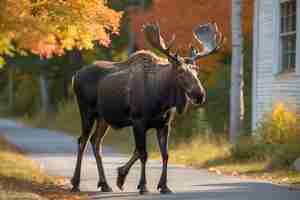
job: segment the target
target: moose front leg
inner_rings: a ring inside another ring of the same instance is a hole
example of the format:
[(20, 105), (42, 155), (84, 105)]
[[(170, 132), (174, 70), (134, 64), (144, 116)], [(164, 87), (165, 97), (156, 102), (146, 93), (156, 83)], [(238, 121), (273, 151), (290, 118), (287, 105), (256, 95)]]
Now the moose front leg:
[(162, 172), (159, 183), (158, 184), (157, 189), (160, 190), (161, 195), (162, 194), (166, 194), (171, 193), (173, 192), (168, 188), (167, 183), (167, 174), (168, 156), (168, 142), (169, 128), (170, 130), (169, 125), (166, 125), (162, 128), (157, 129), (157, 137), (161, 153), (162, 161), (163, 165), (162, 168)]
[(117, 181), (117, 185), (120, 190), (123, 190), (123, 186), (125, 182), (125, 181), (130, 169), (134, 163), (138, 160), (139, 156), (139, 154), (136, 148), (133, 154), (127, 163), (117, 169), (118, 173)]
[(139, 121), (135, 122), (133, 126), (134, 137), (135, 141), (136, 149), (138, 153), (139, 158), (141, 162), (141, 175), (138, 187), (140, 194), (144, 194), (149, 192), (148, 191), (146, 184), (147, 184), (146, 177), (146, 164), (148, 157), (148, 155), (146, 149), (146, 130), (144, 124), (140, 119)]

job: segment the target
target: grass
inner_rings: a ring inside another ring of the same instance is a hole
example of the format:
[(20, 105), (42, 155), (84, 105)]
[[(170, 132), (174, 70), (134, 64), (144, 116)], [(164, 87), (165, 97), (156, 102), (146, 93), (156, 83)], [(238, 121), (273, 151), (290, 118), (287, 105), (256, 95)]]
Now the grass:
[[(176, 163), (199, 168), (206, 168), (217, 173), (221, 173), (231, 175), (236, 175), (254, 178), (267, 179), (277, 183), (282, 183), (295, 184), (300, 182), (300, 174), (291, 168), (293, 161), (300, 156), (300, 148), (299, 143), (273, 144), (267, 144), (252, 137), (241, 138), (239, 145), (234, 146), (230, 145), (226, 134), (218, 134), (212, 133), (200, 134), (195, 130), (193, 135), (186, 134), (191, 127), (188, 123), (183, 126), (178, 127), (171, 132), (169, 146), (170, 148), (169, 159), (171, 163)], [(26, 117), (24, 121), (34, 126), (45, 127), (52, 129), (61, 130), (74, 135), (79, 135), (80, 131), (80, 119), (76, 103), (62, 103), (59, 107), (58, 112), (50, 123), (38, 115), (34, 117)], [(132, 153), (134, 145), (133, 138), (130, 129), (123, 129), (117, 131), (111, 130), (104, 140), (104, 144), (112, 146), (122, 152), (127, 153)], [(147, 148), (152, 159), (160, 159), (160, 154), (158, 150), (155, 134), (150, 131), (147, 135)]]
[[(233, 176), (239, 176), (243, 178), (260, 179), (265, 179), (274, 183), (287, 184), (294, 184), (299, 185), (300, 181), (300, 173), (296, 171), (291, 167), (294, 160), (300, 156), (300, 148), (298, 144), (278, 145), (263, 144), (248, 137), (242, 139), (239, 145), (233, 146), (229, 143), (227, 137), (224, 135), (217, 135), (199, 135), (193, 136), (189, 139), (182, 140), (176, 139), (171, 135), (170, 140), (169, 160), (171, 163), (180, 164), (187, 166), (191, 166), (195, 168), (205, 168), (214, 173), (223, 174)], [(113, 146), (126, 153), (132, 152), (133, 142), (132, 135), (127, 133), (129, 132), (124, 130), (120, 132), (112, 132), (105, 141), (108, 144)], [(148, 148), (151, 159), (160, 159), (160, 154), (158, 151), (154, 134), (148, 133)]]
[(285, 184), (298, 185), (299, 187), (300, 181), (300, 173), (296, 172), (296, 171), (289, 168), (275, 169), (268, 169), (268, 161), (262, 162), (248, 161), (250, 162), (225, 162), (222, 164), (217, 165), (213, 167), (210, 167), (209, 170), (218, 173), (220, 173), (233, 176), (240, 176), (243, 178), (259, 179), (263, 179), (268, 180), (274, 183)]
[(29, 124), (34, 127), (56, 129), (70, 133), (74, 135), (79, 135), (80, 133), (81, 124), (80, 117), (78, 109), (78, 106), (74, 103), (69, 103), (61, 102), (58, 106), (57, 110), (58, 110), (54, 115), (46, 116), (42, 113), (37, 113), (34, 115), (26, 115), (19, 118), (17, 120), (22, 122), (26, 124)]
[(28, 158), (15, 147), (7, 142), (4, 137), (0, 137), (0, 199), (7, 200), (15, 200), (19, 199), (34, 200), (40, 200), (47, 199), (51, 200), (58, 199), (66, 200), (85, 199), (85, 197), (83, 194), (77, 195), (70, 193), (68, 188), (66, 188), (65, 182), (64, 178), (60, 177), (51, 177), (44, 173), (40, 168), (35, 162)]
[[(182, 164), (190, 166), (198, 167), (202, 167), (213, 160), (221, 160), (227, 158), (229, 155), (229, 146), (225, 139), (221, 137), (215, 136), (213, 140), (209, 135), (204, 136), (202, 135), (192, 137), (184, 142), (171, 142), (170, 149), (170, 162)], [(159, 159), (160, 155), (157, 151), (153, 150), (151, 153), (151, 157), (154, 158)]]
[[(300, 149), (299, 144), (279, 145), (273, 145), (265, 144), (255, 141), (251, 138), (247, 137), (240, 141), (239, 145), (234, 146), (230, 145), (225, 136), (210, 136), (206, 137), (200, 136), (196, 136), (186, 143), (178, 144), (175, 148), (171, 146), (170, 155), (170, 161), (174, 163), (178, 163), (197, 168), (206, 168), (213, 172), (220, 174), (224, 174), (234, 176), (241, 176), (246, 178), (265, 179), (275, 183), (294, 184), (300, 184), (300, 173), (294, 170), (292, 166), (294, 160), (300, 156)], [(158, 153), (154, 152), (153, 154), (155, 158), (159, 158)]]

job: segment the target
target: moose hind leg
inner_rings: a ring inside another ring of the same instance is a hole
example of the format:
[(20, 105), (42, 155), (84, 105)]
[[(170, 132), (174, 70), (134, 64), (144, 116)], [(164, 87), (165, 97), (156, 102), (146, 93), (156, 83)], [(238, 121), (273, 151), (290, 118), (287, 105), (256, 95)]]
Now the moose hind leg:
[(172, 192), (167, 185), (167, 174), (168, 156), (168, 144), (169, 126), (167, 125), (162, 128), (158, 129), (157, 130), (157, 138), (159, 145), (160, 148), (163, 165), (162, 168), (162, 172), (157, 188), (160, 192), (162, 194), (172, 193)]
[(81, 167), (82, 159), (84, 152), (86, 148), (87, 143), (90, 137), (90, 133), (93, 126), (94, 121), (94, 117), (92, 115), (82, 111), (83, 110), (82, 107), (79, 106), (80, 110), (82, 127), (82, 133), (80, 137), (78, 139), (78, 148), (76, 165), (73, 177), (71, 180), (71, 182), (73, 186), (72, 191), (75, 192), (79, 191), (80, 178), (81, 172)]
[(96, 160), (99, 178), (98, 184), (98, 188), (101, 188), (101, 191), (104, 192), (112, 192), (112, 188), (108, 185), (105, 175), (102, 161), (101, 154), (101, 147), (103, 139), (109, 127), (107, 123), (103, 120), (98, 120), (96, 129), (92, 137), (91, 138), (91, 142), (94, 155)]
[(84, 134), (78, 138), (78, 149), (76, 165), (73, 177), (71, 181), (72, 185), (73, 185), (72, 192), (76, 192), (79, 191), (80, 178), (81, 172), (81, 164), (83, 155), (86, 148), (86, 145), (88, 141), (90, 135)]
[(143, 123), (139, 121), (139, 122), (134, 123), (133, 128), (134, 132), (134, 136), (136, 148), (141, 162), (141, 175), (138, 187), (137, 188), (139, 189), (139, 193), (142, 194), (148, 193), (146, 177), (146, 164), (148, 157), (148, 155), (146, 149), (146, 131), (145, 127)]

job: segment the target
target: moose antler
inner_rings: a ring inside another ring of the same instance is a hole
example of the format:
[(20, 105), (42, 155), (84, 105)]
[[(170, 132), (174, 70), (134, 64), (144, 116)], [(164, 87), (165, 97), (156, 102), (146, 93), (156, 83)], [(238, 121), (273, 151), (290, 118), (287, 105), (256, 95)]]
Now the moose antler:
[(187, 58), (192, 61), (194, 61), (193, 62), (202, 57), (208, 56), (209, 55), (216, 51), (221, 47), (224, 42), (224, 38), (221, 32), (220, 32), (216, 23), (212, 24), (213, 23), (208, 23), (208, 24), (196, 26), (193, 30), (193, 34), (195, 38), (198, 42), (202, 44), (203, 48), (201, 52), (196, 48), (192, 46), (190, 48), (190, 57)]
[(169, 58), (173, 59), (177, 59), (171, 54), (170, 50), (174, 43), (175, 39), (175, 35), (173, 35), (172, 39), (169, 41), (167, 45), (166, 44), (160, 33), (160, 28), (158, 24), (159, 23), (151, 23), (143, 26), (143, 31), (148, 42), (155, 48), (159, 50), (163, 53)]

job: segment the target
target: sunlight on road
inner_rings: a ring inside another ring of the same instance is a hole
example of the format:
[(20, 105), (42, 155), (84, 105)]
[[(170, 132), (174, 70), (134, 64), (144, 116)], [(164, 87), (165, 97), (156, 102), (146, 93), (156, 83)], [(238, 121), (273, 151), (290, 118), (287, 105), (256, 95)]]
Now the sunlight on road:
[[(167, 195), (160, 195), (156, 189), (157, 184), (161, 173), (161, 165), (159, 161), (149, 161), (147, 165), (147, 181), (150, 194), (142, 196), (139, 195), (136, 188), (139, 180), (140, 172), (139, 161), (134, 165), (126, 180), (124, 192), (117, 189), (116, 184), (117, 168), (127, 161), (129, 156), (114, 152), (110, 147), (105, 147), (103, 158), (105, 171), (109, 183), (115, 192), (113, 193), (104, 193), (98, 192), (96, 187), (98, 178), (96, 163), (89, 148), (85, 155), (83, 161), (80, 190), (88, 192), (92, 200), (100, 199), (123, 200), (146, 199), (175, 199), (177, 200), (186, 199), (190, 200), (195, 199), (208, 199), (237, 200), (247, 199), (251, 196), (252, 199), (276, 200), (284, 199), (295, 200), (300, 200), (300, 191), (292, 191), (287, 188), (276, 186), (266, 182), (254, 180), (248, 180), (231, 177), (222, 176), (210, 173), (206, 170), (197, 170), (177, 165), (170, 165), (168, 173), (169, 185), (173, 190), (175, 194)], [(26, 150), (34, 160), (38, 161), (45, 170), (51, 175), (64, 176), (70, 179), (72, 176), (76, 159), (77, 143), (77, 139), (67, 135), (45, 129), (37, 129), (24, 126), (8, 120), (0, 120), (0, 130), (7, 138), (11, 142), (15, 144), (20, 148)]]

